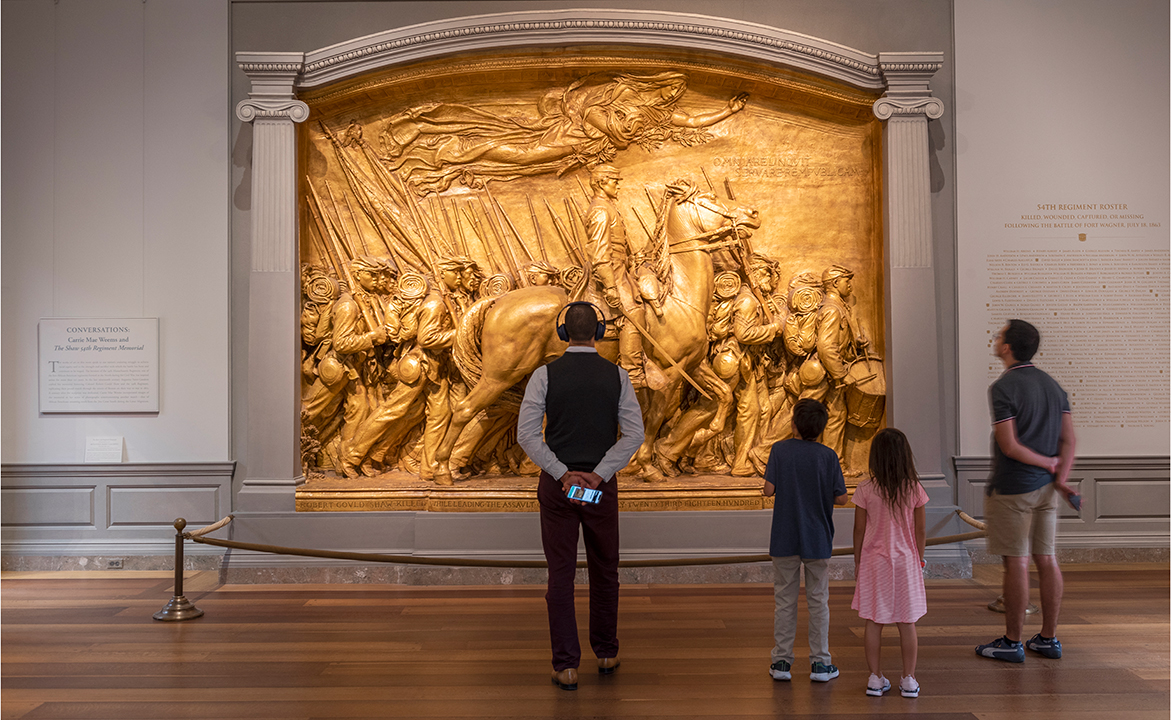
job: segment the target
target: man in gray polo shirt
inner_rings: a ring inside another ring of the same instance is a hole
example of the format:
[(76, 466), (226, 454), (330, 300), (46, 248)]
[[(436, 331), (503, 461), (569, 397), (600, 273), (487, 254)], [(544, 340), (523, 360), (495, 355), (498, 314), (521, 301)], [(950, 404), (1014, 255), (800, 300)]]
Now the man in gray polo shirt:
[[(1004, 557), (1003, 593), (1006, 619), (1006, 635), (976, 648), (977, 655), (1018, 663), (1023, 662), (1025, 648), (1050, 658), (1061, 658), (1061, 645), (1055, 635), (1063, 588), (1062, 574), (1055, 556), (1055, 541), (1058, 497), (1059, 493), (1077, 509), (1080, 500), (1067, 481), (1074, 459), (1075, 437), (1067, 394), (1054, 379), (1030, 362), (1039, 345), (1039, 334), (1035, 327), (1022, 320), (1012, 319), (993, 340), (993, 351), (1007, 369), (989, 388), (993, 427), (993, 467), (985, 500), (986, 550)], [(1029, 591), (1029, 554), (1039, 570), (1043, 630), (1025, 643), (1021, 642)]]

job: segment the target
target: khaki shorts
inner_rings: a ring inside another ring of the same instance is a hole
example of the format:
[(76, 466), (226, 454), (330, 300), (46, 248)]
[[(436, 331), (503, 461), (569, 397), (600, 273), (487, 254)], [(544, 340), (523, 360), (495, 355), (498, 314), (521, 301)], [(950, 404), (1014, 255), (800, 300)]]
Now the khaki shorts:
[(1014, 557), (1027, 557), (1031, 555), (1054, 555), (1058, 500), (1059, 494), (1054, 483), (1049, 483), (1044, 487), (1028, 493), (1008, 495), (997, 494), (986, 495), (984, 501), (984, 519), (986, 523), (986, 551), (992, 554)]

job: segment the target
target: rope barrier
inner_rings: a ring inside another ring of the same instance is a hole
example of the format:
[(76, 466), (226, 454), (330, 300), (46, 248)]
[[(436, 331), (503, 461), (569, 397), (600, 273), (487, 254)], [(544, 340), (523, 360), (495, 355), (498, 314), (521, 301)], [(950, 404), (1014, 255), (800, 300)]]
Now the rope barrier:
[[(278, 554), (372, 562), (441, 566), (512, 568), (547, 568), (545, 560), (495, 560), (487, 559), (428, 557), (306, 549), (222, 540), (203, 536), (229, 525), (234, 516), (229, 515), (217, 522), (191, 532), (184, 532), (186, 521), (181, 518), (175, 520), (176, 541), (174, 594), (171, 601), (152, 617), (164, 621), (181, 621), (203, 616), (203, 611), (194, 606), (183, 594), (183, 540), (188, 539), (197, 543), (226, 548)], [(619, 567), (631, 568), (652, 567), (670, 567), (761, 563), (770, 561), (770, 555), (747, 555), (698, 558), (682, 558), (643, 560), (619, 560)], [(926, 539), (926, 545), (930, 546), (954, 543), (985, 536), (984, 525), (957, 509), (961, 519), (979, 530), (972, 532)], [(832, 556), (853, 555), (854, 547), (833, 549)], [(577, 568), (587, 567), (586, 561), (578, 561)]]
[(956, 512), (963, 521), (981, 531), (986, 531), (986, 524), (976, 520), (961, 510), (957, 510)]
[[(442, 566), (509, 568), (545, 568), (548, 564), (543, 560), (502, 560), (471, 558), (433, 557), (321, 550), (249, 543), (202, 537), (207, 534), (228, 524), (234, 516), (230, 515), (214, 524), (183, 535), (194, 542), (220, 547), (276, 554), (385, 563)], [(619, 568), (670, 567), (739, 564), (770, 562), (770, 555), (751, 555), (634, 560), (619, 560)], [(957, 510), (962, 520), (979, 529), (974, 532), (929, 538), (925, 543), (929, 546), (948, 544), (979, 538), (985, 535), (984, 524)], [(832, 556), (853, 555), (854, 547), (833, 549)], [(579, 561), (577, 567), (588, 567), (586, 561)]]
[(229, 515), (215, 523), (193, 531), (185, 532), (183, 534), (186, 539), (193, 539), (215, 531), (229, 524), (233, 519), (234, 515)]

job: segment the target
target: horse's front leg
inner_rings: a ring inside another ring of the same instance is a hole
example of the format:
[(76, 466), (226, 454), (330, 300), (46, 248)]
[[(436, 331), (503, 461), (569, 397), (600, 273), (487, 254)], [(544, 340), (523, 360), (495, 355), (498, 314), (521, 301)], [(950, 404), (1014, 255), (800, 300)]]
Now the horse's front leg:
[(664, 372), (670, 383), (663, 392), (648, 391), (650, 396), (645, 406), (643, 417), (645, 434), (643, 443), (635, 455), (631, 463), (635, 468), (638, 476), (647, 482), (661, 482), (667, 479), (653, 463), (655, 441), (672, 408), (677, 405), (681, 380), (677, 372), (672, 369)]

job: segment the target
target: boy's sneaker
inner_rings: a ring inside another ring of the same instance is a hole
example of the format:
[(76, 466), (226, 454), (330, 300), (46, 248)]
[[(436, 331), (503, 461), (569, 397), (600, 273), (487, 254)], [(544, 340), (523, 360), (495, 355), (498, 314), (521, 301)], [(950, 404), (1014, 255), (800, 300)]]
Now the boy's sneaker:
[(1013, 642), (1003, 636), (986, 644), (979, 645), (974, 649), (978, 655), (1014, 663), (1024, 663), (1024, 645), (1020, 642)]
[(1026, 648), (1045, 657), (1053, 659), (1059, 659), (1062, 655), (1062, 650), (1061, 643), (1055, 638), (1046, 638), (1038, 633), (1025, 643)]
[(900, 684), (901, 695), (906, 698), (916, 698), (919, 696), (920, 686), (913, 676), (902, 677)]
[(866, 690), (866, 695), (876, 697), (880, 697), (885, 693), (890, 690), (892, 686), (890, 682), (887, 678), (870, 674)]
[(835, 666), (831, 664), (824, 664), (820, 662), (814, 662), (811, 666), (811, 672), (810, 676), (811, 680), (818, 682), (827, 682), (839, 676), (839, 669)]
[(774, 662), (770, 667), (769, 674), (774, 680), (787, 681), (791, 680), (791, 667), (789, 662), (783, 661)]

